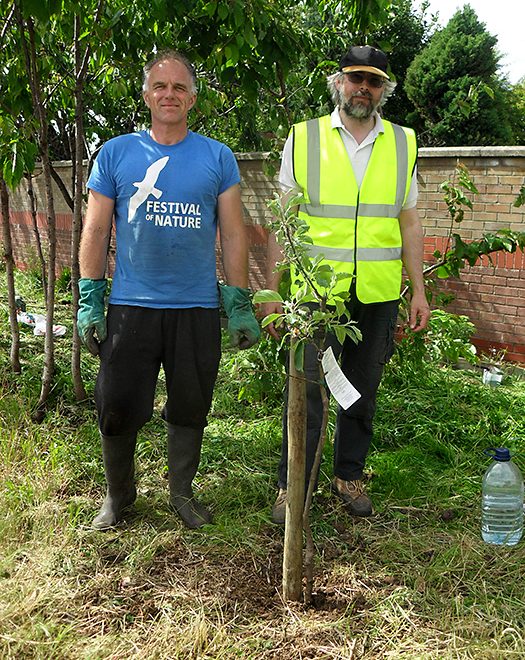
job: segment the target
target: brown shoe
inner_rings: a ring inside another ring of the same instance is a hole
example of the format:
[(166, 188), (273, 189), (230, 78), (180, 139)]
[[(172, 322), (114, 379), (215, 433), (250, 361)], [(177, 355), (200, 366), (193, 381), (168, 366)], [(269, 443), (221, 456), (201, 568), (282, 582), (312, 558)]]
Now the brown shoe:
[(287, 490), (280, 488), (278, 495), (276, 499), (272, 508), (272, 519), (273, 523), (281, 525), (285, 523), (286, 508), (286, 504)]
[(336, 477), (332, 483), (332, 491), (345, 503), (345, 507), (351, 515), (363, 517), (371, 516), (373, 513), (372, 503), (365, 490), (362, 480), (346, 481)]

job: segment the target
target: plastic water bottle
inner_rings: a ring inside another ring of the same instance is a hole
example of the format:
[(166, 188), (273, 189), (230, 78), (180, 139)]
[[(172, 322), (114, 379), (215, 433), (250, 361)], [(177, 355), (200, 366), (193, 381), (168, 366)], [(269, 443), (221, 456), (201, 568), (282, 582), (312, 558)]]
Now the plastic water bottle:
[(482, 485), (482, 537), (484, 541), (493, 544), (512, 546), (518, 543), (522, 535), (523, 525), (523, 510), (524, 488), (522, 475), (518, 467), (512, 462), (510, 453), (507, 448), (491, 448), (484, 451), (494, 459), (484, 475)]

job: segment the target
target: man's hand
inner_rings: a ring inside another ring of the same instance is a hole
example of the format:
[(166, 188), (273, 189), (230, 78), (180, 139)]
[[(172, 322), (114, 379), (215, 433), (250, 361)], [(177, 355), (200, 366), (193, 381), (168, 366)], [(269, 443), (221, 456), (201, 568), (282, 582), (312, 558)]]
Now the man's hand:
[(414, 332), (418, 332), (422, 330), (427, 326), (430, 316), (430, 309), (424, 293), (416, 293), (412, 295), (410, 303), (410, 309), (409, 326)]
[(260, 337), (261, 333), (260, 327), (255, 317), (251, 302), (249, 290), (239, 287), (220, 284), (219, 288), (224, 309), (228, 318), (228, 330), (232, 346), (242, 349), (246, 349), (256, 344)]
[[(107, 279), (101, 279), (79, 278), (78, 285), (80, 297), (77, 318), (77, 327), (80, 339), (91, 354), (95, 356), (99, 354), (99, 343), (105, 340), (107, 336), (104, 299), (107, 286)], [(94, 337), (96, 332), (98, 340)]]
[[(259, 306), (257, 314), (258, 318), (263, 319), (267, 316), (274, 313), (281, 314), (283, 313), (282, 303), (278, 302), (273, 302), (269, 303), (264, 303)], [(271, 336), (278, 341), (281, 339), (278, 331), (273, 322), (267, 325), (264, 329)]]

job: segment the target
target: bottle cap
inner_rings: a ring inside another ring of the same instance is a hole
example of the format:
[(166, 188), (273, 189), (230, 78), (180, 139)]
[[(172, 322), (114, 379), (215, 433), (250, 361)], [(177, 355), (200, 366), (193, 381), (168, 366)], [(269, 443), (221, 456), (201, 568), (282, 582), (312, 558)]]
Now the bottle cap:
[(502, 447), (497, 448), (489, 448), (484, 451), (485, 454), (492, 457), (495, 461), (506, 462), (511, 460), (511, 455), (509, 449)]

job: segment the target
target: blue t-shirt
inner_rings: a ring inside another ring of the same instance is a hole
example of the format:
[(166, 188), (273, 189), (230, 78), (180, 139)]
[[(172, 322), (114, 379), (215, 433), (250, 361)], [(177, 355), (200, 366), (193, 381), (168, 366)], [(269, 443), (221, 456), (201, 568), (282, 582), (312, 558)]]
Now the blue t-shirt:
[(110, 139), (103, 147), (98, 155), (87, 183), (88, 188), (115, 200), (116, 249), (116, 264), (109, 303), (159, 308), (218, 307), (218, 299), (215, 248), (217, 228), (217, 200), (219, 195), (240, 181), (239, 170), (233, 153), (226, 145), (190, 131), (182, 141), (174, 145), (163, 145), (154, 141), (147, 130)]

